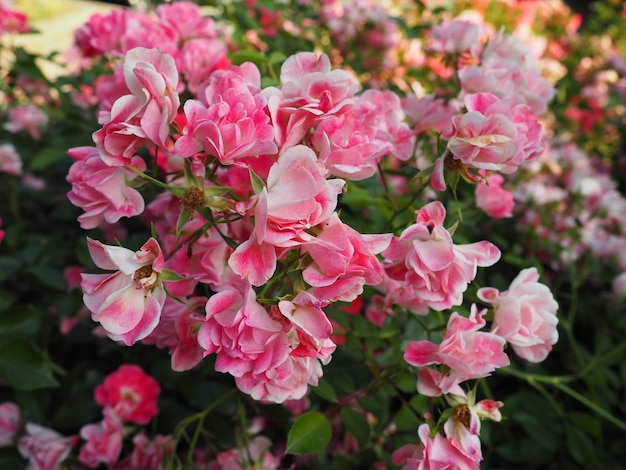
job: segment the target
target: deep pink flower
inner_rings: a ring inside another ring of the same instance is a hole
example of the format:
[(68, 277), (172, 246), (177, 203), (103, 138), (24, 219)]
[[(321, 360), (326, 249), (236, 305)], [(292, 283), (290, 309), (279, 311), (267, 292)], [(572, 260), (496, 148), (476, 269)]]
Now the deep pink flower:
[(267, 437), (259, 435), (253, 438), (244, 448), (238, 449), (233, 449), (219, 453), (214, 461), (209, 463), (207, 470), (248, 470), (252, 468), (259, 468), (265, 470), (274, 470), (280, 468), (281, 458), (272, 454), (270, 450), (272, 443)]
[(4, 402), (0, 404), (0, 447), (12, 446), (15, 445), (15, 439), (19, 429), (20, 415), (20, 411), (16, 404), (9, 402)]
[[(475, 305), (472, 306), (469, 318), (462, 317), (456, 312), (451, 314), (442, 342), (438, 345), (426, 340), (412, 342), (407, 346), (404, 357), (409, 364), (420, 367), (432, 364), (446, 365), (446, 371), (439, 376), (437, 386), (441, 393), (455, 392), (459, 383), (469, 380), (488, 376), (496, 368), (509, 365), (509, 358), (503, 350), (506, 340), (494, 333), (478, 331), (487, 324), (482, 317), (486, 312), (486, 308), (479, 312)], [(420, 386), (420, 377), (418, 381), (418, 391), (423, 394), (426, 390)], [(429, 385), (430, 395), (438, 395), (438, 393), (432, 393), (433, 389)]]
[(96, 387), (94, 393), (95, 399), (98, 404), (113, 411), (114, 415), (123, 422), (130, 422), (143, 425), (148, 424), (158, 412), (157, 401), (160, 391), (159, 383), (152, 377), (144, 372), (139, 366), (131, 364), (123, 364), (118, 369), (107, 376), (102, 384)]
[[(78, 147), (69, 150), (68, 154), (77, 161), (70, 168), (67, 178), (72, 187), (67, 196), (72, 204), (83, 209), (84, 213), (77, 217), (82, 229), (93, 229), (106, 223), (111, 224), (116, 222), (123, 217), (131, 217), (141, 214), (144, 209), (144, 199), (138, 191), (128, 186), (128, 182), (136, 179), (138, 175), (134, 172), (121, 166), (109, 166), (102, 159), (96, 147)], [(142, 172), (146, 167), (145, 163), (140, 157), (136, 156), (128, 161)]]
[(21, 455), (29, 460), (29, 470), (58, 470), (61, 464), (66, 458), (77, 441), (77, 437), (65, 437), (53, 430), (37, 424), (30, 422), (26, 424), (26, 434), (20, 438), (17, 447)]
[(92, 259), (99, 268), (118, 271), (112, 274), (82, 274), (83, 301), (92, 314), (92, 319), (100, 323), (110, 338), (131, 345), (147, 336), (158, 324), (166, 293), (159, 279), (159, 274), (163, 267), (163, 255), (156, 239), (150, 238), (137, 253), (122, 247), (106, 245), (88, 238), (88, 246)]
[(28, 25), (28, 18), (26, 14), (20, 11), (4, 6), (0, 2), (0, 36), (7, 33), (26, 33), (30, 32), (30, 28)]
[(548, 287), (538, 282), (539, 276), (537, 269), (533, 267), (521, 271), (511, 284), (508, 290), (501, 292), (494, 288), (481, 288), (477, 293), (480, 299), (491, 304), (494, 309), (494, 320), (492, 324), (492, 332), (506, 339), (519, 356), (531, 362), (540, 362), (545, 359), (558, 339), (558, 319), (557, 315), (558, 305)]

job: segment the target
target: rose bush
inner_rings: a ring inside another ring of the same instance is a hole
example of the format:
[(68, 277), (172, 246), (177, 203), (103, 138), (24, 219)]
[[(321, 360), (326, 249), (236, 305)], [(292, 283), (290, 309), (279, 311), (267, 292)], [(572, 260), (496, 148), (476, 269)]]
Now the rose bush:
[(623, 168), (626, 28), (598, 36), (593, 29), (613, 4), (600, 2), (587, 30), (578, 30), (578, 18), (560, 2), (460, 2), (444, 9), (433, 2), (400, 2), (391, 9), (372, 1), (330, 0), (322, 2), (238, 2), (214, 5), (209, 14), (189, 1), (166, 3), (149, 12), (118, 8), (92, 17), (75, 32), (75, 45), (62, 56), (66, 72), (55, 79), (42, 74), (36, 56), (10, 44), (11, 35), (28, 32), (27, 17), (6, 2), (0, 2), (0, 120), (1, 221), (0, 242), (0, 463), (6, 468), (216, 469), (227, 468), (488, 468), (619, 467), (625, 456), (617, 435), (626, 428), (624, 351), (623, 284), (626, 209)]

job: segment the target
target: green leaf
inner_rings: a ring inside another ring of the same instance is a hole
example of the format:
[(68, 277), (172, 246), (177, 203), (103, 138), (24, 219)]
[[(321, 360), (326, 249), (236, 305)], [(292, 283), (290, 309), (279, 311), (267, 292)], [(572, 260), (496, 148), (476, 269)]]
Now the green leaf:
[(327, 418), (321, 413), (314, 411), (310, 411), (301, 415), (292, 426), (288, 434), (287, 443), (285, 453), (299, 455), (317, 452), (324, 450), (329, 443), (332, 435), (332, 428)]
[(312, 387), (311, 390), (318, 395), (328, 401), (335, 403), (339, 402), (335, 392), (335, 391), (328, 381), (321, 377), (318, 382), (318, 387)]
[(55, 147), (47, 147), (35, 155), (29, 166), (30, 170), (41, 170), (46, 168), (56, 163), (65, 159), (69, 159), (64, 149)]
[(253, 171), (251, 167), (248, 167), (251, 180), (251, 183), (256, 194), (258, 194), (262, 192), (265, 186), (265, 184), (261, 178)]
[(67, 285), (64, 279), (62, 272), (52, 268), (45, 266), (39, 266), (28, 269), (28, 272), (35, 276), (41, 283), (43, 285), (50, 288), (62, 291), (64, 291), (67, 289)]
[(39, 388), (50, 387), (58, 385), (45, 358), (40, 351), (35, 348), (33, 344), (23, 338), (5, 337), (0, 337), (0, 377), (14, 387), (21, 390), (33, 390)]
[(39, 317), (39, 312), (37, 309), (26, 307), (15, 307), (0, 313), (0, 334), (6, 336), (26, 335), (33, 334), (37, 329)]
[(355, 410), (345, 407), (343, 407), (340, 412), (341, 418), (346, 430), (362, 444), (364, 444), (370, 441), (371, 433), (371, 429), (369, 424), (363, 415)]
[(268, 63), (268, 59), (263, 53), (255, 51), (249, 50), (240, 50), (229, 54), (229, 58), (232, 63), (236, 65), (240, 65), (245, 62), (252, 62), (259, 66), (263, 65)]

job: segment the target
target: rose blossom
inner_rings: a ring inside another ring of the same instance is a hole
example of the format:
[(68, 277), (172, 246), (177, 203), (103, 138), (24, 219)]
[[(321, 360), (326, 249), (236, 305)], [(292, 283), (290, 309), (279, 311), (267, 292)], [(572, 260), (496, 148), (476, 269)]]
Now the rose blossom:
[(462, 317), (456, 311), (450, 316), (442, 342), (438, 345), (426, 340), (412, 342), (407, 346), (404, 357), (409, 364), (420, 367), (432, 364), (439, 364), (444, 365), (447, 371), (441, 372), (431, 369), (422, 369), (418, 378), (418, 391), (427, 396), (437, 396), (442, 393), (451, 393), (460, 394), (458, 384), (464, 381), (485, 377), (497, 368), (509, 365), (509, 358), (503, 350), (505, 343), (505, 339), (492, 332), (478, 331), (487, 324), (483, 317), (487, 310), (478, 311), (476, 305), (472, 304), (469, 318)]
[(4, 402), (0, 404), (0, 447), (12, 446), (19, 428), (20, 414), (17, 405), (11, 402)]
[(488, 215), (493, 218), (503, 218), (512, 217), (513, 213), (514, 201), (513, 194), (503, 188), (502, 185), (504, 178), (498, 174), (494, 174), (486, 177), (486, 184), (477, 184), (475, 188), (476, 205)]
[(22, 172), (22, 160), (15, 148), (12, 144), (0, 144), (0, 171), (10, 174), (16, 175), (20, 175)]
[(22, 456), (29, 459), (29, 463), (28, 470), (57, 470), (70, 452), (72, 447), (76, 443), (77, 437), (65, 437), (53, 430), (37, 424), (28, 422), (26, 425), (26, 433), (19, 441), (17, 446), (18, 450)]
[(144, 372), (139, 366), (131, 364), (122, 364), (118, 369), (107, 376), (102, 384), (98, 385), (94, 391), (95, 400), (100, 405), (112, 409), (116, 416), (123, 422), (131, 422), (144, 425), (149, 423), (154, 416), (158, 413), (157, 400), (160, 390), (159, 383), (152, 377)]
[(100, 463), (104, 463), (110, 468), (118, 459), (122, 449), (124, 429), (121, 421), (111, 408), (105, 408), (103, 412), (104, 416), (102, 422), (85, 425), (80, 429), (80, 435), (86, 442), (80, 450), (79, 461), (91, 468), (96, 468)]
[(105, 245), (92, 239), (88, 239), (89, 252), (96, 265), (102, 269), (117, 270), (114, 274), (82, 274), (83, 302), (92, 313), (92, 319), (100, 323), (111, 339), (130, 345), (148, 335), (158, 324), (166, 294), (159, 277), (164, 261), (160, 246), (154, 238), (150, 238), (137, 253), (122, 247)]
[(479, 289), (477, 294), (480, 299), (491, 304), (494, 309), (494, 320), (492, 326), (492, 332), (506, 339), (519, 356), (531, 362), (540, 362), (545, 359), (558, 339), (557, 325), (558, 321), (557, 313), (558, 305), (549, 288), (545, 285), (538, 282), (539, 276), (537, 269), (533, 267), (521, 271), (511, 284), (508, 290), (501, 292), (494, 288), (487, 287)]
[(41, 133), (40, 129), (48, 123), (49, 118), (47, 114), (37, 106), (33, 104), (22, 106), (18, 106), (10, 109), (8, 122), (4, 126), (5, 129), (12, 133), (16, 133), (26, 129), (34, 139), (39, 140), (41, 137)]
[[(67, 196), (72, 204), (86, 211), (78, 217), (82, 229), (93, 229), (104, 223), (114, 223), (123, 217), (131, 217), (141, 214), (144, 209), (144, 199), (138, 191), (128, 186), (128, 182), (134, 180), (138, 175), (134, 172), (121, 166), (109, 166), (102, 159), (96, 147), (76, 147), (67, 151), (68, 155), (77, 160), (70, 168), (67, 178), (72, 187)], [(146, 164), (140, 157), (134, 156), (128, 162), (141, 171), (145, 170)]]

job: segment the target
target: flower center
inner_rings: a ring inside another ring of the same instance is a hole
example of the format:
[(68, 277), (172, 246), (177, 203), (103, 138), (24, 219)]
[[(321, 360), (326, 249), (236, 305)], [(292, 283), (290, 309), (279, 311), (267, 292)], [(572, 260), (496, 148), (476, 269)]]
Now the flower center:
[(471, 419), (471, 413), (469, 408), (467, 404), (461, 404), (454, 409), (454, 421), (462, 424), (467, 428), (469, 428)]
[(157, 280), (157, 273), (153, 270), (152, 265), (146, 265), (136, 270), (133, 276), (133, 280), (138, 284), (140, 288), (144, 289), (153, 287)]

